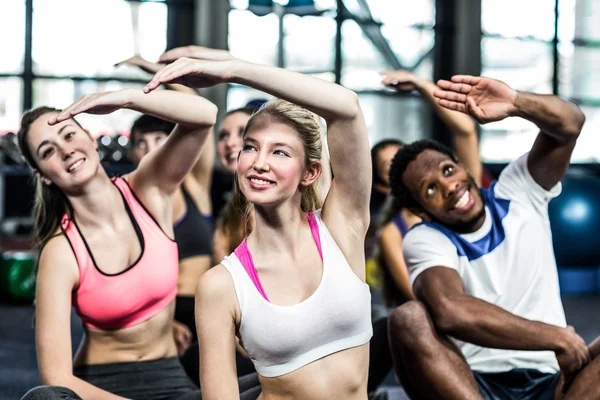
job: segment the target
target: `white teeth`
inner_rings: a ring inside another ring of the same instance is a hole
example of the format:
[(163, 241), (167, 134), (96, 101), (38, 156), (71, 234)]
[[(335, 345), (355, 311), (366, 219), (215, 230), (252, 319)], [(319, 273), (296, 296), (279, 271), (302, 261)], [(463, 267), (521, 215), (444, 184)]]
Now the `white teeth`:
[(454, 208), (461, 208), (467, 205), (467, 204), (469, 200), (469, 193), (467, 190), (456, 203)]
[(73, 170), (83, 163), (84, 160), (83, 159), (78, 161), (77, 162), (70, 166), (68, 170), (69, 170), (69, 172)]
[(255, 183), (263, 185), (265, 185), (272, 183), (270, 182), (255, 178), (251, 178), (250, 180)]

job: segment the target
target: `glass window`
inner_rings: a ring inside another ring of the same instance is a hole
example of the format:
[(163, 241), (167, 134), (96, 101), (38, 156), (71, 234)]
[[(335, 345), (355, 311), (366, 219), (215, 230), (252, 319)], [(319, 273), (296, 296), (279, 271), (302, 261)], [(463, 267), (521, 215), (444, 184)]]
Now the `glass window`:
[(272, 65), (276, 65), (277, 61), (277, 48), (279, 37), (279, 21), (277, 16), (273, 13), (260, 17), (249, 11), (241, 10), (231, 10), (229, 13), (229, 35), (228, 39), (230, 52), (236, 57), (245, 60), (262, 64)]
[(20, 120), (22, 112), (22, 79), (14, 77), (10, 77), (8, 78), (0, 78), (0, 134), (11, 132), (16, 133), (20, 126)]
[(482, 41), (482, 75), (501, 80), (517, 89), (531, 91), (538, 93), (552, 93), (553, 61), (553, 52), (552, 45), (542, 42), (513, 39), (508, 39), (484, 37)]
[(381, 53), (377, 50), (371, 41), (366, 37), (358, 24), (352, 20), (346, 20), (342, 26), (342, 50), (343, 64), (341, 81), (342, 85), (354, 90), (382, 88), (380, 72), (388, 68), (385, 60)]
[(332, 71), (334, 67), (336, 24), (334, 19), (327, 17), (298, 16), (289, 14), (284, 16), (284, 41), (285, 67), (290, 69), (302, 71)]
[(12, 0), (10, 1), (1, 1), (0, 4), (0, 39), (0, 73), (20, 73), (23, 68), (25, 29), (25, 0)]
[(390, 24), (382, 26), (382, 34), (387, 40), (401, 64), (406, 68), (412, 68), (422, 60), (433, 49), (435, 41), (435, 34), (433, 30), (425, 29), (419, 29), (402, 27), (398, 25)]
[(228, 90), (227, 101), (227, 110), (231, 110), (243, 107), (251, 100), (260, 99), (270, 100), (274, 97), (267, 94), (256, 89), (241, 85), (231, 85)]
[(412, 96), (388, 95), (376, 93), (359, 93), (359, 99), (365, 118), (369, 134), (369, 138), (371, 147), (378, 142), (384, 139), (393, 138), (401, 140), (407, 143), (420, 139), (426, 138), (430, 136), (431, 128), (431, 118), (430, 109), (421, 98)]
[[(367, 2), (374, 19), (383, 23), (402, 27), (406, 27), (416, 25), (424, 25), (432, 28), (435, 24), (435, 0), (421, 0), (417, 1), (411, 0), (368, 0)], [(345, 3), (351, 3), (352, 1), (345, 0)]]
[(569, 44), (561, 45), (560, 60), (561, 95), (568, 96), (578, 100), (593, 99), (600, 99), (600, 82), (597, 71), (600, 64), (600, 48), (573, 46)]
[[(114, 91), (129, 88), (142, 88), (145, 84), (127, 83), (116, 81), (107, 81), (103, 82), (91, 80), (77, 81), (69, 79), (37, 79), (33, 81), (33, 101), (34, 107), (42, 106), (44, 105), (59, 108), (67, 107), (82, 95), (108, 91)], [(120, 110), (107, 115), (95, 115), (83, 114), (77, 117), (77, 120), (96, 137), (103, 135), (107, 135), (111, 136), (117, 133), (128, 135), (131, 126), (133, 122), (140, 114), (132, 110)]]
[(113, 68), (115, 63), (137, 54), (150, 60), (156, 60), (166, 47), (167, 6), (163, 3), (148, 2), (144, 3), (130, 2), (123, 0), (105, 0), (101, 2), (95, 2), (75, 0), (35, 0), (33, 16), (33, 52), (34, 73), (41, 75), (50, 75), (63, 76), (70, 75), (91, 77), (100, 76), (145, 77), (142, 72), (134, 68)]
[(548, 41), (553, 39), (554, 35), (554, 14), (555, 0), (505, 0), (501, 1), (495, 0), (482, 0), (482, 19), (481, 23), (483, 32), (487, 34), (495, 34), (507, 37), (532, 37)]
[(598, 107), (582, 106), (581, 108), (586, 116), (586, 121), (573, 153), (572, 160), (574, 162), (600, 162), (600, 137), (598, 133), (600, 130), (600, 108)]

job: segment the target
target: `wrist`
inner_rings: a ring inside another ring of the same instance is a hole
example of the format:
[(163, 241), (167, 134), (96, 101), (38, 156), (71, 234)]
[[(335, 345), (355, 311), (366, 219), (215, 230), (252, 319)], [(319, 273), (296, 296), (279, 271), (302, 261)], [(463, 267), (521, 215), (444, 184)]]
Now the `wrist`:
[(525, 93), (517, 90), (511, 89), (513, 92), (512, 97), (512, 101), (510, 101), (512, 107), (509, 111), (509, 116), (516, 116), (523, 117), (522, 112), (525, 99), (526, 95)]
[(553, 341), (551, 344), (551, 350), (556, 353), (563, 352), (567, 350), (569, 341), (567, 339), (565, 334), (567, 328), (555, 327), (554, 332), (550, 332), (552, 339), (553, 337)]
[(237, 59), (233, 59), (225, 62), (230, 63), (230, 70), (231, 72), (226, 80), (229, 82), (234, 83), (242, 84), (246, 81), (247, 71), (255, 65), (248, 62)]

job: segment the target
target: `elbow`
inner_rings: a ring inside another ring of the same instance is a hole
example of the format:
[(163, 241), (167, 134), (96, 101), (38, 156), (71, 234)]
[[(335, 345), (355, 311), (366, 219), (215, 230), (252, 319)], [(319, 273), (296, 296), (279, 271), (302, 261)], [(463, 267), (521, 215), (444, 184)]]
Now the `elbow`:
[(569, 119), (568, 122), (564, 122), (563, 131), (566, 136), (576, 139), (581, 132), (586, 119), (585, 115), (582, 111), (579, 106), (573, 103), (573, 109), (572, 118)]
[(206, 114), (207, 118), (207, 125), (211, 127), (215, 125), (217, 122), (218, 107), (213, 103), (211, 102), (210, 101), (209, 106)]
[(451, 301), (447, 300), (438, 306), (436, 310), (432, 312), (432, 318), (437, 330), (441, 333), (448, 335), (455, 335), (469, 328), (470, 323), (468, 314), (464, 312), (455, 304)]
[(339, 107), (343, 117), (347, 119), (356, 119), (362, 113), (361, 109), (358, 95), (353, 91), (345, 88), (346, 92), (346, 100), (343, 107)]
[(54, 386), (71, 387), (71, 380), (72, 376), (71, 374), (52, 372), (46, 372), (40, 371), (41, 383), (46, 386)]

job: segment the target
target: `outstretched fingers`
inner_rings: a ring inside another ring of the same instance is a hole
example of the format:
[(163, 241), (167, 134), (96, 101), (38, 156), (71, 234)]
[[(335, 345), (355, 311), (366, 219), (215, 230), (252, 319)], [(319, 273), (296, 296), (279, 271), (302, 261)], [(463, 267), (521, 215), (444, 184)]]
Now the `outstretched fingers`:
[(91, 95), (86, 95), (79, 98), (72, 104), (66, 108), (56, 116), (47, 122), (50, 126), (69, 119), (78, 114), (82, 112), (81, 110), (84, 105), (90, 101)]
[(143, 89), (144, 93), (148, 93), (154, 90), (164, 83), (181, 83), (182, 79), (181, 78), (191, 72), (191, 60), (187, 58), (181, 58), (173, 63), (165, 67), (154, 75), (152, 79)]
[(465, 83), (458, 83), (445, 80), (439, 80), (437, 83), (440, 88), (446, 90), (446, 91), (450, 91), (458, 93), (466, 94), (470, 93), (473, 87), (472, 85)]
[(464, 102), (460, 102), (452, 101), (440, 98), (438, 101), (438, 104), (443, 107), (448, 109), (457, 111), (465, 113), (467, 113), (467, 107)]

